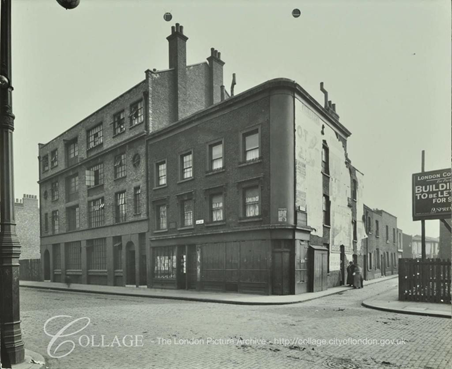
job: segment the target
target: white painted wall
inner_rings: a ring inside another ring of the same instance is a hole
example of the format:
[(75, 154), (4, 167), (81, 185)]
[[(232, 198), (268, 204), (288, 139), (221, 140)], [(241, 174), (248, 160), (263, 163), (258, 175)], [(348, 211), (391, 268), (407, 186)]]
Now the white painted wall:
[[(336, 132), (313, 110), (307, 104), (298, 98), (295, 103), (295, 119), (296, 195), (296, 205), (307, 211), (308, 217), (308, 225), (316, 229), (311, 234), (321, 237), (323, 232), (322, 192), (321, 153), (323, 140), (326, 140), (329, 150), (330, 188), (331, 213), (330, 270), (339, 270), (339, 261), (340, 245), (344, 245), (347, 256), (352, 261), (353, 247), (352, 210), (348, 205), (348, 200), (351, 196), (351, 182), (349, 169), (346, 165), (345, 151), (341, 141), (337, 137)], [(359, 182), (357, 205), (358, 211), (358, 239), (364, 238), (365, 234), (362, 220), (363, 206), (363, 198), (362, 177)], [(321, 134), (323, 124), (324, 128), (324, 135)]]

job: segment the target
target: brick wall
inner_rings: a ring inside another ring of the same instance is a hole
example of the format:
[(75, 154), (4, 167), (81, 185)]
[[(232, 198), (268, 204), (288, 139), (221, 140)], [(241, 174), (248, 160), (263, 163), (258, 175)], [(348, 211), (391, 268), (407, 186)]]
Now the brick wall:
[[(180, 214), (177, 194), (194, 191), (195, 202), (194, 209), (194, 220), (208, 220), (209, 199), (208, 190), (218, 186), (224, 186), (225, 191), (224, 202), (224, 213), (225, 225), (215, 226), (215, 231), (250, 226), (250, 224), (239, 222), (239, 209), (241, 202), (241, 194), (238, 184), (247, 179), (262, 178), (261, 197), (262, 221), (257, 224), (269, 223), (270, 216), (268, 212), (270, 197), (268, 182), (269, 176), (269, 157), (264, 154), (269, 153), (269, 98), (264, 95), (248, 104), (243, 104), (204, 119), (200, 124), (188, 126), (180, 132), (157, 139), (148, 142), (149, 168), (149, 182), (151, 186), (155, 186), (155, 164), (163, 160), (167, 160), (167, 186), (159, 189), (151, 189), (150, 194), (151, 229), (155, 230), (155, 220), (154, 213), (156, 200), (163, 200), (168, 202), (168, 223), (177, 223), (176, 228), (168, 230), (168, 234), (178, 233), (177, 228), (180, 224)], [(261, 127), (261, 152), (263, 156), (263, 160), (250, 165), (240, 166), (240, 132), (248, 128), (257, 126)], [(218, 140), (223, 140), (224, 164), (225, 170), (214, 174), (207, 173), (208, 163), (208, 144)], [(179, 165), (180, 155), (189, 150), (193, 150), (193, 163), (194, 179), (180, 183)], [(213, 230), (205, 225), (195, 225), (197, 232), (204, 231), (208, 232)]]
[(36, 195), (30, 195), (24, 194), (23, 199), (16, 199), (15, 207), (16, 230), (21, 246), (21, 252), (20, 259), (36, 259), (40, 258), (39, 235), (39, 215), (38, 200)]

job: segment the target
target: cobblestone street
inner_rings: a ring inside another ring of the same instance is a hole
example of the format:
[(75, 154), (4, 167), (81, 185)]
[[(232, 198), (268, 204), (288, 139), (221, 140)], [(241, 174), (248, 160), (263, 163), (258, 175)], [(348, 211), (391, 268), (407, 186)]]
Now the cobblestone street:
[[(396, 287), (398, 281), (390, 280), (359, 290), (353, 290), (300, 304), (280, 306), (247, 306), (192, 302), (38, 290), (21, 287), (22, 326), (26, 348), (44, 354), (49, 368), (224, 368), (443, 368), (450, 367), (452, 352), (451, 319), (398, 314), (367, 309), (361, 306), (362, 300)], [(64, 334), (81, 330), (76, 334), (56, 340), (49, 351), (57, 357), (73, 350), (69, 355), (59, 359), (50, 358), (47, 351), (51, 337), (45, 334), (43, 328), (47, 320), (58, 315), (66, 315), (72, 318), (57, 318), (47, 325), (48, 334), (54, 334), (75, 319), (87, 316), (91, 323), (83, 330), (87, 320), (78, 322), (67, 328)], [(347, 338), (380, 341), (373, 344), (348, 342), (342, 345), (336, 343)], [(134, 336), (142, 336), (134, 347), (127, 347)], [(393, 340), (382, 344), (380, 340)]]

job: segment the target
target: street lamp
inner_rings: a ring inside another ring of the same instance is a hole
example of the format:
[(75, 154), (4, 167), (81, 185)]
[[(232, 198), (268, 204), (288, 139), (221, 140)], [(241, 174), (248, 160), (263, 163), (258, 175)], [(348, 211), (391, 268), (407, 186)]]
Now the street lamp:
[[(1, 362), (4, 367), (24, 362), (24, 345), (21, 331), (19, 291), (19, 267), (20, 245), (16, 232), (16, 228), (14, 212), (14, 183), (13, 160), (13, 147), (14, 115), (12, 109), (12, 84), (11, 61), (11, 0), (1, 0), (1, 15), (0, 66), (0, 354)], [(67, 9), (72, 9), (79, 5), (80, 0), (56, 0), (60, 5)]]

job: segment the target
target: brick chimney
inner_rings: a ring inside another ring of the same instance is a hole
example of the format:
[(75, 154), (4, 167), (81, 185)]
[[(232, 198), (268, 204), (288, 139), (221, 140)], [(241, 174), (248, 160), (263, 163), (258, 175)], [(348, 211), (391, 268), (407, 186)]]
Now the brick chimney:
[(209, 106), (216, 103), (222, 101), (221, 92), (221, 87), (223, 84), (223, 67), (225, 63), (221, 59), (221, 53), (211, 47), (211, 56), (207, 58), (209, 63), (210, 71), (210, 87)]
[(175, 70), (175, 83), (176, 89), (175, 94), (177, 111), (175, 115), (176, 121), (186, 116), (186, 101), (187, 97), (186, 88), (187, 81), (186, 64), (187, 66), (186, 57), (186, 41), (189, 39), (183, 33), (183, 26), (176, 22), (176, 25), (171, 27), (172, 34), (167, 37), (169, 44), (169, 68)]

